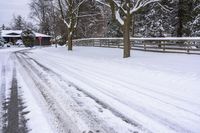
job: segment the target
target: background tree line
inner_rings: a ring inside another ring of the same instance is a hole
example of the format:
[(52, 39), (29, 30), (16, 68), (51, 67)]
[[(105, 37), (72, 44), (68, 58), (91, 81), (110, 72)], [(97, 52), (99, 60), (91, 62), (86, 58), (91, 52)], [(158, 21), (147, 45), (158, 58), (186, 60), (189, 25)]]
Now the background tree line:
[[(124, 9), (127, 11), (128, 11), (128, 7), (125, 6), (130, 3), (130, 7), (137, 4), (130, 0), (62, 0), (32, 0), (30, 4), (31, 12), (30, 16), (37, 26), (32, 26), (34, 24), (25, 22), (22, 17), (18, 16), (13, 18), (12, 29), (19, 29), (25, 27), (29, 27), (42, 33), (52, 35), (59, 43), (64, 44), (68, 40), (69, 43), (72, 38), (106, 37), (123, 37), (123, 32), (128, 31), (127, 33), (131, 36), (142, 37), (161, 37), (170, 36), (174, 37), (193, 36), (200, 36), (200, 0), (148, 0), (153, 3), (145, 5), (145, 8), (140, 8), (131, 15), (129, 25), (126, 30), (124, 30), (120, 23), (120, 21), (116, 21), (116, 17), (113, 12), (118, 12), (118, 14), (122, 19), (126, 18), (127, 14), (123, 14)], [(123, 6), (123, 10), (119, 10), (121, 9), (114, 4), (117, 2)], [(144, 1), (142, 0), (138, 0), (134, 2), (140, 1)], [(157, 2), (152, 2), (154, 1), (159, 1)], [(109, 7), (106, 5), (110, 5)], [(73, 49), (68, 47), (69, 49)]]
[[(135, 25), (134, 31), (131, 31), (133, 36), (155, 37), (158, 36), (200, 36), (200, 0), (164, 0), (159, 3), (163, 5), (162, 7), (155, 3), (148, 5), (144, 8), (140, 9), (134, 16), (135, 22), (131, 25)], [(13, 29), (18, 30), (26, 28), (31, 28), (42, 33), (52, 35), (55, 37), (59, 36), (66, 39), (66, 26), (60, 18), (60, 12), (58, 8), (58, 4), (57, 0), (32, 0), (30, 4), (31, 12), (30, 16), (34, 22), (28, 22), (24, 20), (23, 16), (18, 15), (13, 17), (11, 21), (11, 26), (9, 27), (2, 26), (3, 29)], [(122, 33), (120, 28), (118, 27), (119, 23), (115, 21), (112, 21), (112, 16), (109, 8), (103, 5), (98, 3), (94, 0), (88, 0), (81, 6), (79, 16), (78, 22), (77, 29), (74, 36), (76, 38), (99, 37), (122, 37)], [(163, 8), (163, 7), (167, 7), (167, 10)]]
[[(133, 33), (134, 32), (136, 36), (145, 36), (149, 37), (160, 36), (198, 36), (200, 31), (199, 23), (200, 17), (200, 0), (165, 0), (158, 2), (164, 6), (161, 7), (158, 3), (155, 3), (147, 5), (146, 7), (141, 9), (134, 15), (135, 19), (134, 26), (139, 28), (134, 29)], [(112, 22), (110, 9), (103, 5), (98, 3), (94, 0), (88, 0), (81, 6), (79, 12), (78, 25), (77, 29), (75, 33), (75, 38), (88, 37), (104, 37), (111, 36), (115, 37), (118, 36), (122, 36), (120, 29), (116, 28), (118, 24), (117, 22)], [(60, 18), (60, 13), (57, 0), (50, 0), (52, 1), (44, 0), (34, 0), (30, 3), (31, 11), (31, 17), (38, 22), (39, 29), (42, 33), (49, 34), (55, 34), (57, 35), (63, 33), (61, 29), (65, 29), (65, 25)], [(168, 9), (162, 8), (164, 7)]]

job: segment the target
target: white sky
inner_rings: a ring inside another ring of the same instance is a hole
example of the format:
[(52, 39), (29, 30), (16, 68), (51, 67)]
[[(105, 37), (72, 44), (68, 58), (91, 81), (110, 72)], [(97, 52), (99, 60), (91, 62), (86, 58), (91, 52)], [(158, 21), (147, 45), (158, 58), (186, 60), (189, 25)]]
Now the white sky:
[(25, 18), (28, 18), (29, 13), (30, 11), (29, 12), (29, 7), (28, 3), (30, 3), (30, 0), (0, 0), (0, 27), (4, 24), (6, 26), (10, 26), (11, 18), (12, 20), (14, 13), (17, 17), (17, 15), (20, 15)]

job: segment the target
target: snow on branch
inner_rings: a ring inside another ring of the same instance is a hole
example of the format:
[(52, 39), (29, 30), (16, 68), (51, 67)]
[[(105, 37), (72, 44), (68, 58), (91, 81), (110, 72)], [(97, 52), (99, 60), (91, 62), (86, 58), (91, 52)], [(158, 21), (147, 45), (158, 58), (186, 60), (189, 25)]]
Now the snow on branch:
[(116, 12), (115, 10), (115, 16), (118, 21), (121, 25), (124, 25), (124, 21), (121, 17), (119, 12), (119, 8)]
[(164, 6), (158, 2), (158, 4), (164, 11), (172, 13), (173, 12), (173, 8), (170, 8), (166, 6)]
[(97, 2), (110, 8), (110, 5), (105, 2), (101, 0), (96, 0)]
[(194, 8), (194, 11), (199, 9), (200, 8), (200, 4)]
[(65, 19), (62, 19), (64, 23), (67, 27), (68, 28), (70, 28), (70, 24), (67, 23)]
[[(161, 0), (137, 0), (135, 6), (132, 8), (130, 12), (131, 14), (135, 12), (141, 8), (151, 3), (155, 2), (159, 2)], [(133, 3), (135, 0), (132, 0)]]
[[(121, 25), (124, 25), (124, 21), (122, 17), (124, 15), (126, 16), (127, 13), (132, 14), (137, 11), (141, 8), (145, 6), (154, 2), (158, 2), (161, 0), (130, 0), (130, 3), (126, 2), (128, 1), (115, 0), (111, 0), (108, 2), (113, 4), (115, 8), (114, 7), (115, 12), (113, 13), (115, 13), (115, 17)], [(106, 4), (108, 3), (104, 0), (95, 0), (98, 2), (109, 7), (110, 8), (111, 8), (111, 4)], [(164, 6), (163, 8), (165, 8)]]

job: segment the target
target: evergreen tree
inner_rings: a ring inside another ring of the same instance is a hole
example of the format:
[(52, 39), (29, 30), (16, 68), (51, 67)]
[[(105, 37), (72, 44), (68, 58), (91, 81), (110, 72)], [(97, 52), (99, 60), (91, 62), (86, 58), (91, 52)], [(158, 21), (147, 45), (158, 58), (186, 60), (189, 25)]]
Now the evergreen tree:
[(121, 29), (120, 25), (117, 21), (113, 21), (111, 19), (108, 23), (108, 27), (106, 35), (108, 37), (123, 37), (122, 29)]
[(185, 36), (189, 36), (191, 34), (189, 29), (190, 29), (187, 24), (188, 24), (189, 20), (190, 22), (192, 18), (192, 11), (191, 13), (193, 6), (193, 2), (195, 1), (189, 0), (179, 0), (177, 6), (177, 13), (178, 21), (176, 26), (177, 28), (177, 36), (180, 37)]
[(175, 34), (175, 30), (174, 26), (176, 21), (175, 12), (175, 10), (173, 10), (175, 2), (176, 1), (162, 1), (159, 3), (154, 3), (139, 11), (135, 16), (135, 18), (136, 22), (134, 23), (135, 27), (136, 27), (134, 31), (136, 36), (151, 37), (157, 37), (172, 36)]
[(196, 36), (200, 37), (200, 0), (195, 0), (193, 4), (192, 16), (192, 20), (188, 23), (188, 27), (190, 28), (191, 36)]

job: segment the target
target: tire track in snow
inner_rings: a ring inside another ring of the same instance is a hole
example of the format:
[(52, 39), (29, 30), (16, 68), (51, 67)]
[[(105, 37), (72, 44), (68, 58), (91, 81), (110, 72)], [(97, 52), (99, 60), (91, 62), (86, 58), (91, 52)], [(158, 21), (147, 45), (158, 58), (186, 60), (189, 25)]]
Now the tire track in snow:
[[(129, 119), (125, 117), (118, 112), (112, 109), (107, 105), (102, 102), (95, 97), (94, 97), (88, 93), (84, 91), (79, 87), (77, 86), (73, 83), (69, 81), (65, 81), (60, 75), (54, 72), (48, 68), (42, 65), (33, 59), (32, 60), (46, 71), (49, 73), (51, 73), (55, 76), (56, 75), (55, 81), (58, 78), (63, 81), (69, 86), (73, 86), (76, 90), (82, 93), (88, 97), (92, 99), (104, 109), (106, 109), (112, 112), (113, 114), (121, 119), (127, 123), (139, 128), (142, 129), (142, 130), (150, 133), (150, 131), (147, 131), (149, 130), (143, 128), (139, 123), (135, 122), (132, 121), (134, 120), (127, 120)], [(89, 112), (89, 115), (93, 114), (91, 113), (93, 112)], [(74, 99), (75, 101), (77, 100), (75, 99)], [(64, 85), (63, 88), (64, 90)], [(77, 102), (78, 104), (78, 101)]]
[[(146, 91), (155, 93), (156, 94), (166, 97), (167, 97), (174, 100), (174, 101), (183, 102), (181, 103), (186, 103), (187, 105), (191, 105), (198, 106), (199, 108), (200, 104), (199, 103), (195, 103), (191, 101), (189, 101), (182, 97), (177, 97), (174, 93), (173, 95), (166, 93), (164, 93), (160, 91), (149, 88), (147, 88), (144, 86), (139, 85), (137, 84), (133, 84), (131, 81), (127, 80), (129, 81), (124, 81), (123, 79), (118, 77), (119, 80), (116, 81), (112, 79), (107, 78), (107, 80), (112, 81), (110, 82), (114, 82), (118, 84), (120, 80), (123, 85), (126, 83), (126, 84), (130, 84), (135, 86), (138, 87), (146, 92)], [(80, 61), (75, 64), (79, 64), (79, 67), (77, 67), (74, 65), (67, 64), (69, 67), (70, 71), (74, 69), (76, 72), (77, 70), (81, 72), (83, 71), (80, 69), (84, 68), (84, 70), (92, 75), (97, 75), (95, 76), (100, 78), (99, 79), (107, 77), (111, 76), (110, 75), (104, 71), (100, 71), (102, 68), (99, 66), (92, 65), (92, 67), (98, 68), (98, 72), (95, 68), (95, 72), (94, 69), (92, 73), (90, 70), (92, 69), (90, 67), (86, 67), (87, 65), (86, 63), (82, 62), (81, 63)], [(54, 55), (50, 55), (57, 58), (58, 59), (53, 61), (57, 63), (58, 65), (59, 63), (59, 61), (63, 61), (63, 60), (59, 58), (61, 57)], [(192, 113), (196, 114), (194, 115), (200, 116), (200, 114), (192, 112), (192, 111), (186, 109), (184, 110), (189, 112)], [(68, 58), (67, 58), (68, 61), (73, 63), (76, 61)], [(184, 109), (185, 108), (175, 105), (176, 106), (179, 108), (180, 108)], [(100, 75), (98, 75), (99, 71), (101, 72)], [(105, 76), (101, 76), (102, 73)], [(160, 89), (163, 86), (159, 86)], [(67, 67), (65, 64), (64, 68), (65, 67)], [(29, 57), (31, 56), (25, 55)], [(147, 92), (146, 94), (148, 94)]]
[[(143, 106), (133, 105), (134, 109), (143, 114), (144, 114), (149, 117), (154, 119), (156, 118), (159, 123), (160, 121), (164, 125), (178, 132), (191, 132), (191, 131), (182, 127), (181, 126), (174, 123), (173, 123), (165, 118), (163, 118), (152, 112), (142, 107)], [(93, 99), (97, 99), (95, 100), (100, 103), (103, 107), (108, 107), (109, 109), (109, 105), (106, 104), (102, 102), (95, 97), (93, 96), (89, 93), (84, 91), (84, 89), (82, 89), (74, 84), (75, 83), (71, 83), (72, 87), (73, 86)], [(131, 121), (134, 121), (128, 118), (124, 117), (123, 119), (123, 115), (119, 114), (120, 113), (116, 111), (112, 111), (115, 109), (111, 108), (110, 109), (114, 114), (128, 122), (131, 123)], [(112, 97), (117, 101), (123, 104), (127, 105), (128, 104), (123, 101), (118, 99), (119, 98), (114, 97), (108, 93), (106, 93), (101, 89), (97, 89), (101, 92), (110, 97)], [(72, 66), (65, 66), (66, 71), (68, 69), (69, 72), (76, 75), (76, 73), (73, 73), (72, 70), (73, 68), (77, 70), (79, 69), (79, 68)], [(159, 99), (146, 94), (139, 91), (137, 92), (139, 93), (152, 98), (158, 100), (163, 103), (171, 105), (170, 103), (168, 103)], [(193, 114), (198, 116), (200, 114), (195, 114), (195, 113), (180, 107), (175, 105), (172, 105), (173, 106), (180, 109)], [(39, 65), (42, 67), (43, 67), (49, 71), (53, 71), (48, 68), (47, 68), (39, 63), (33, 59), (32, 60), (34, 61)], [(102, 76), (101, 79), (97, 74), (93, 73), (90, 75), (94, 75), (93, 78), (97, 78), (98, 76), (98, 80), (101, 80)], [(119, 84), (120, 83), (112, 80), (111, 81), (117, 84)], [(133, 126), (136, 122), (132, 122)], [(81, 77), (81, 75), (79, 75), (77, 76)], [(81, 78), (84, 79), (84, 77)], [(81, 67), (82, 68), (85, 66)], [(139, 125), (138, 123), (137, 125)], [(84, 69), (85, 71), (85, 68)]]
[[(147, 88), (143, 86), (137, 84), (133, 84), (132, 82), (128, 80), (129, 81), (124, 81), (122, 78), (118, 77), (119, 80), (116, 81), (112, 79), (107, 78), (107, 80), (111, 81), (112, 82), (116, 82), (114, 83), (119, 84), (119, 81), (121, 81), (120, 83), (126, 84), (130, 84), (130, 82), (132, 86), (133, 85), (137, 87), (139, 87), (144, 90), (149, 92), (153, 92), (153, 93), (161, 95), (165, 97), (169, 97), (169, 98), (174, 100), (177, 101), (187, 103), (189, 105), (191, 105), (200, 106), (200, 104), (199, 103), (195, 103), (179, 97), (177, 97), (174, 95), (172, 95), (165, 93), (149, 88)], [(73, 70), (73, 67), (76, 72), (77, 70), (81, 72), (83, 71), (80, 69), (84, 68), (84, 72), (85, 70), (86, 72), (92, 74), (90, 75), (94, 75), (100, 79), (107, 77), (111, 76), (110, 75), (104, 71), (101, 71), (99, 70), (103, 69), (102, 68), (98, 66), (92, 65), (92, 67), (96, 68), (97, 66), (98, 70), (98, 72), (96, 69), (91, 72), (91, 68), (86, 66), (88, 65), (87, 64), (82, 62), (78, 62), (77, 64), (79, 64), (79, 67), (77, 67), (74, 65), (66, 64), (70, 67), (67, 67), (71, 70)], [(75, 62), (75, 61), (68, 58), (68, 61), (71, 62)], [(163, 86), (159, 86), (160, 89)], [(200, 116), (200, 114), (195, 114), (199, 116)], [(99, 71), (101, 72), (100, 75), (99, 73), (98, 75)], [(59, 64), (59, 61), (57, 61), (58, 64)], [(102, 73), (104, 76), (101, 76)], [(190, 111), (188, 110), (188, 112), (192, 112)], [(60, 58), (56, 59), (59, 60), (59, 59)], [(62, 61), (61, 58), (60, 61)], [(182, 108), (184, 107), (179, 107)], [(53, 61), (55, 62), (57, 62), (55, 61)]]
[[(146, 109), (141, 106), (134, 104), (134, 105), (132, 104), (133, 109), (155, 120), (157, 120), (158, 123), (161, 123), (171, 129), (181, 133), (187, 133), (192, 131), (186, 129), (185, 128), (178, 125), (174, 123), (173, 123), (165, 118), (158, 115)], [(99, 99), (94, 96), (90, 93), (86, 91), (72, 82), (68, 82), (78, 90), (82, 92), (89, 97), (93, 99), (98, 103), (102, 105), (102, 107), (103, 107), (110, 110), (114, 114), (118, 117), (119, 117), (126, 122), (137, 127), (138, 127), (143, 130), (147, 130), (140, 124), (132, 119), (129, 118), (120, 113), (115, 109), (110, 106), (110, 105), (103, 102)], [(102, 90), (101, 88), (95, 87), (98, 91), (109, 97), (113, 97), (112, 98), (120, 103), (128, 106), (128, 103), (125, 102), (121, 100), (117, 97), (109, 93)], [(151, 130), (150, 128), (149, 130)]]
[[(24, 55), (28, 58), (33, 60), (36, 64), (46, 71), (48, 71), (48, 73), (52, 73), (52, 74), (66, 82), (66, 84), (67, 84), (74, 87), (75, 88), (79, 91), (81, 92), (92, 99), (97, 103), (103, 107), (104, 109), (108, 109), (110, 111), (117, 117), (118, 117), (127, 123), (132, 125), (133, 126), (134, 126), (145, 132), (151, 133), (152, 132), (141, 125), (137, 122), (131, 119), (130, 119), (119, 112), (113, 108), (111, 107), (107, 104), (103, 102), (91, 94), (85, 91), (73, 83), (69, 81), (64, 80), (61, 75), (60, 75), (52, 70), (41, 64), (32, 58), (26, 55), (27, 54), (22, 54)], [(29, 65), (31, 65), (30, 63)]]
[[(62, 124), (64, 128), (64, 133), (67, 132), (81, 132), (79, 131), (67, 130), (69, 129), (64, 127), (68, 125), (69, 125), (69, 121), (67, 122), (65, 121), (66, 117), (68, 116), (64, 116), (62, 115), (67, 113), (60, 107), (59, 108), (59, 103), (56, 103), (56, 99), (54, 99), (54, 98), (51, 94), (47, 92), (48, 89), (52, 89), (51, 86), (49, 86), (49, 84), (42, 85), (42, 84), (38, 82), (38, 78), (37, 81), (33, 76), (32, 79), (33, 81), (34, 79), (35, 85), (36, 83), (39, 90), (42, 94), (43, 96), (46, 100), (50, 107), (53, 111), (59, 122), (62, 123)], [(48, 83), (48, 79), (47, 81), (44, 77), (43, 79), (42, 76), (38, 70), (30, 63), (29, 62), (26, 57), (16, 55), (18, 59), (21, 64), (24, 64), (25, 69), (29, 71), (31, 77), (32, 73), (36, 75), (40, 76), (40, 80), (44, 83)], [(110, 133), (114, 133), (116, 132), (112, 130), (114, 129), (107, 129), (102, 127), (102, 129), (107, 130), (106, 132), (101, 130), (96, 130), (96, 132), (101, 132), (105, 133), (110, 132)], [(79, 130), (75, 128), (77, 127), (71, 128), (75, 130)], [(71, 125), (73, 124), (75, 127), (75, 125), (76, 124), (71, 123)], [(48, 87), (50, 88), (46, 89), (47, 85)], [(86, 131), (83, 131), (83, 133), (86, 133)], [(91, 131), (90, 131), (88, 132), (95, 133)], [(27, 67), (28, 65), (29, 67), (29, 68)], [(63, 119), (64, 117), (65, 119)]]
[(6, 82), (6, 77), (5, 79), (6, 75), (6, 69), (5, 65), (2, 66), (1, 75), (1, 79), (0, 94), (0, 132), (3, 132), (3, 115), (4, 113), (3, 108), (3, 104), (5, 100), (5, 96)]
[[(183, 107), (178, 104), (178, 105), (172, 103), (166, 102), (168, 100), (165, 100), (165, 101), (159, 98), (151, 96), (148, 92), (160, 95), (164, 97), (169, 98), (182, 103), (186, 103), (187, 105), (191, 105), (200, 106), (200, 104), (193, 103), (184, 99), (178, 97), (172, 96), (168, 94), (162, 93), (158, 91), (151, 89), (145, 87), (140, 85), (134, 84), (130, 82), (126, 81), (121, 80), (123, 79), (117, 80), (116, 80), (108, 78), (105, 80), (101, 80), (105, 78), (105, 77), (109, 77), (109, 75), (103, 72), (103, 73), (105, 76), (98, 74), (98, 71), (92, 72), (91, 73), (90, 68), (86, 67), (88, 65), (82, 65), (78, 67), (76, 67), (73, 65), (66, 64), (68, 65), (67, 67), (65, 64), (65, 69), (66, 67), (70, 70), (68, 71), (77, 71), (82, 72), (81, 68), (82, 70), (84, 67), (84, 73), (89, 74), (91, 75), (93, 79), (97, 79), (99, 81), (105, 82), (109, 83), (109, 82), (117, 84), (115, 85), (120, 85), (124, 87), (125, 88), (129, 88), (129, 90), (129, 91), (136, 92), (143, 95), (157, 100), (164, 103), (165, 104), (172, 106), (174, 106), (174, 107), (197, 116), (198, 117), (200, 117), (200, 114), (192, 111)], [(132, 88), (130, 90), (130, 87), (126, 84), (130, 84), (135, 86), (135, 87), (140, 88), (140, 90), (134, 89), (134, 87)], [(141, 91), (141, 89), (144, 90), (145, 91)], [(72, 62), (71, 60), (70, 62)], [(81, 76), (80, 74), (79, 76)]]
[[(68, 121), (68, 117), (66, 113), (62, 108), (56, 101), (53, 96), (53, 95), (48, 93), (48, 89), (51, 89), (47, 87), (45, 83), (43, 83), (38, 75), (34, 73), (33, 66), (31, 66), (27, 63), (25, 58), (22, 57), (17, 54), (18, 52), (15, 53), (15, 54), (19, 63), (21, 64), (24, 69), (29, 75), (31, 79), (34, 83), (38, 90), (41, 94), (41, 95), (45, 101), (49, 109), (49, 110), (53, 115), (53, 119), (55, 119), (52, 123), (53, 125), (54, 123), (56, 127), (55, 127), (59, 133), (73, 132), (77, 133), (82, 131), (79, 131), (75, 126), (74, 129), (72, 125), (71, 127), (68, 127), (69, 125), (70, 124), (74, 125)], [(72, 128), (75, 130), (70, 129)]]
[[(155, 120), (157, 120), (158, 123), (162, 123), (164, 125), (177, 132), (183, 133), (193, 132), (189, 129), (185, 129), (187, 128), (181, 126), (177, 124), (172, 122), (166, 118), (158, 115), (151, 111), (146, 108), (142, 107), (143, 106), (137, 105), (132, 103), (132, 105), (133, 109)], [(172, 104), (157, 98), (142, 92), (138, 90), (132, 90), (130, 91), (136, 92), (145, 96), (152, 98), (161, 102), (164, 104), (171, 105), (169, 106), (174, 106), (174, 107), (179, 109), (197, 116), (198, 117), (200, 117), (200, 115), (196, 113), (192, 112), (191, 111), (178, 106)], [(101, 88), (95, 87), (98, 91), (108, 96), (109, 97), (111, 97), (117, 101), (128, 106), (130, 104), (124, 101), (123, 101), (118, 97), (114, 95), (112, 95), (111, 96), (112, 92), (111, 90), (109, 94), (107, 91), (103, 91)], [(101, 80), (102, 78), (106, 78), (95, 73), (91, 72), (88, 70), (87, 72), (91, 74), (89, 75), (93, 75), (92, 78), (93, 79), (97, 79), (97, 81), (99, 81), (105, 84), (105, 80)], [(66, 69), (73, 74), (78, 75), (78, 77), (81, 77), (81, 75), (72, 72), (72, 71), (74, 67), (76, 71), (77, 70), (80, 68), (75, 67), (71, 65), (72, 66), (65, 66), (65, 70)], [(109, 79), (107, 80), (109, 80), (113, 83), (122, 85), (123, 87), (127, 88), (127, 86), (126, 85), (121, 83), (121, 82)], [(85, 92), (90, 94), (88, 95), (93, 95), (88, 92)], [(83, 79), (85, 79), (85, 77), (80, 78)], [(84, 89), (80, 89), (83, 91), (84, 91)], [(81, 68), (83, 68), (82, 65)], [(76, 86), (75, 83), (74, 85)], [(79, 88), (81, 87), (76, 87)], [(108, 104), (107, 106), (109, 106)], [(85, 71), (85, 68), (84, 69)], [(88, 79), (89, 81), (89, 78)]]
[(2, 101), (3, 100), (5, 99), (5, 95), (6, 83), (6, 77), (5, 79), (6, 75), (6, 69), (5, 65), (2, 66), (1, 75), (1, 88), (0, 92), (1, 98), (0, 97), (1, 101), (0, 101), (1, 103)]
[(22, 111), (27, 107), (25, 107), (23, 102), (20, 96), (19, 97), (18, 89), (19, 89), (16, 75), (17, 75), (16, 71), (15, 62), (14, 65), (12, 69), (12, 78), (10, 91), (10, 95), (8, 99), (4, 102), (4, 109), (6, 113), (5, 113), (3, 118), (4, 120), (3, 133), (28, 133), (29, 129), (27, 128), (26, 124), (28, 120), (28, 119), (25, 118), (25, 115), (29, 113), (28, 111)]
[[(126, 85), (131, 83), (130, 82), (118, 80), (110, 79), (112, 78), (108, 78), (105, 80), (101, 80), (105, 78), (106, 77), (99, 74), (96, 73), (98, 72), (91, 72), (89, 68), (83, 66), (80, 68), (84, 68), (84, 71), (87, 71), (83, 73), (89, 74), (92, 79), (96, 79), (96, 81), (99, 81), (105, 84), (106, 84), (107, 81), (108, 85), (110, 83), (114, 83), (115, 85), (119, 85), (124, 88), (126, 88), (130, 91), (134, 92), (135, 94), (135, 92), (139, 94), (143, 95), (156, 100), (163, 103), (164, 104), (171, 106), (172, 106), (179, 109), (192, 114), (198, 117), (200, 117), (200, 114), (187, 109), (185, 109), (185, 108), (169, 102), (166, 101), (168, 100), (163, 101), (165, 100), (155, 97), (154, 97), (148, 93), (149, 92), (157, 94), (162, 95), (162, 96), (172, 98), (174, 100), (176, 100), (183, 103), (191, 104), (196, 105), (196, 104), (189, 102), (185, 100), (182, 100), (177, 97), (169, 96), (171, 95), (161, 93), (156, 91), (152, 89), (147, 88), (140, 85), (132, 84), (133, 85), (134, 85), (131, 89), (130, 86)], [(73, 67), (75, 71), (80, 69), (77, 67), (72, 66), (74, 65), (70, 65), (68, 68), (69, 71), (73, 71)], [(145, 92), (138, 89), (134, 89), (136, 88), (134, 87), (142, 89), (146, 91), (149, 91), (147, 92)], [(108, 77), (108, 76), (109, 75), (105, 76)], [(80, 74), (79, 76), (81, 76)], [(199, 104), (198, 106), (200, 106)]]

